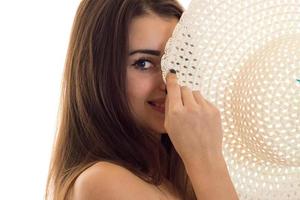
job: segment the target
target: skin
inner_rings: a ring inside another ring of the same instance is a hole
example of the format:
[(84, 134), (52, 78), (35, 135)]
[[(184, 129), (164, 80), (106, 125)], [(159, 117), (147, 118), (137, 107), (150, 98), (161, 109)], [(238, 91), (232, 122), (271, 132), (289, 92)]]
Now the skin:
[[(171, 37), (173, 31), (178, 21), (176, 18), (169, 18), (161, 17), (152, 13), (134, 19), (133, 20), (129, 28), (129, 53), (136, 52), (128, 56), (127, 69), (127, 84), (129, 101), (137, 121), (141, 124), (153, 131), (153, 133), (159, 136), (159, 133), (165, 132), (164, 123), (164, 114), (153, 109), (147, 102), (153, 100), (160, 98), (166, 98), (165, 90), (166, 86), (162, 78), (160, 62), (165, 45), (169, 37)], [(155, 52), (137, 52), (138, 51), (147, 49)]]

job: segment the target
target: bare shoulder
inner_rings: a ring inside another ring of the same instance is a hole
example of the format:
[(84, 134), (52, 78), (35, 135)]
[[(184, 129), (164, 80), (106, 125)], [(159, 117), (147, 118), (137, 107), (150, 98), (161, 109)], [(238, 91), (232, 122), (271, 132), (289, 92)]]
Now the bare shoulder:
[(141, 199), (154, 200), (159, 199), (159, 195), (157, 191), (153, 185), (147, 183), (125, 168), (115, 164), (102, 161), (104, 162), (99, 162), (84, 171), (76, 180), (74, 185), (72, 199), (77, 200), (114, 200), (112, 199), (124, 200), (131, 199), (129, 200)]

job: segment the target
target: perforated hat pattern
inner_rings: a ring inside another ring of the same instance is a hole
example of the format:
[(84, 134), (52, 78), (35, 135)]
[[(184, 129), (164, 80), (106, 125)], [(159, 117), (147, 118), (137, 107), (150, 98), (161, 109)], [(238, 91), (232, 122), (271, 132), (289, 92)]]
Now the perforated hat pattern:
[(300, 0), (192, 0), (175, 29), (173, 35), (168, 42), (161, 62), (164, 82), (167, 71), (172, 68), (176, 70), (180, 85), (185, 85), (194, 90), (200, 90), (203, 96), (220, 109), (224, 134), (223, 152), (233, 182), (241, 200), (300, 200), (300, 55)]

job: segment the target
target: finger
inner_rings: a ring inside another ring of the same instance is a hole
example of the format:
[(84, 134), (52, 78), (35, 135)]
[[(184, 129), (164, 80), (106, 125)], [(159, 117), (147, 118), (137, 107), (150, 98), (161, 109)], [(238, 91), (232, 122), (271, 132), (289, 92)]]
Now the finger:
[(195, 91), (192, 91), (193, 94), (196, 102), (200, 105), (206, 104), (207, 103), (205, 99), (201, 94), (199, 90)]
[(208, 105), (209, 105), (211, 109), (216, 110), (219, 112), (220, 112), (219, 108), (217, 106), (211, 102), (207, 100), (205, 100), (207, 104)]
[(215, 108), (217, 107), (212, 103), (206, 99), (201, 95), (200, 91), (193, 91), (193, 94), (196, 101), (199, 105), (212, 107)]
[(181, 92), (183, 104), (185, 106), (193, 106), (197, 105), (197, 103), (195, 99), (191, 89), (186, 86), (182, 86), (181, 88)]
[(179, 86), (177, 82), (177, 78), (176, 74), (172, 73), (169, 72), (166, 77), (166, 82), (168, 101), (168, 110), (180, 107), (184, 106), (183, 105), (181, 97), (181, 95), (180, 84)]

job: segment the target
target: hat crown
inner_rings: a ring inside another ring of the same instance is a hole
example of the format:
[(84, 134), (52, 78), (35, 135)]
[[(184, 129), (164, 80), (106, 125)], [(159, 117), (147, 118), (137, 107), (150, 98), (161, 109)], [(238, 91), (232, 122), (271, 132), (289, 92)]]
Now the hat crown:
[(224, 138), (228, 145), (229, 151), (239, 152), (239, 157), (248, 157), (249, 162), (265, 165), (265, 163), (280, 167), (292, 166), (300, 168), (300, 84), (296, 81), (296, 77), (300, 74), (300, 34), (297, 35), (275, 39), (271, 41), (262, 48), (257, 50), (254, 55), (250, 55), (245, 62), (241, 62), (236, 71), (226, 74), (226, 79), (232, 83), (221, 92), (224, 94), (224, 99), (219, 99), (214, 102), (218, 107), (223, 108), (223, 127), (226, 134)]

